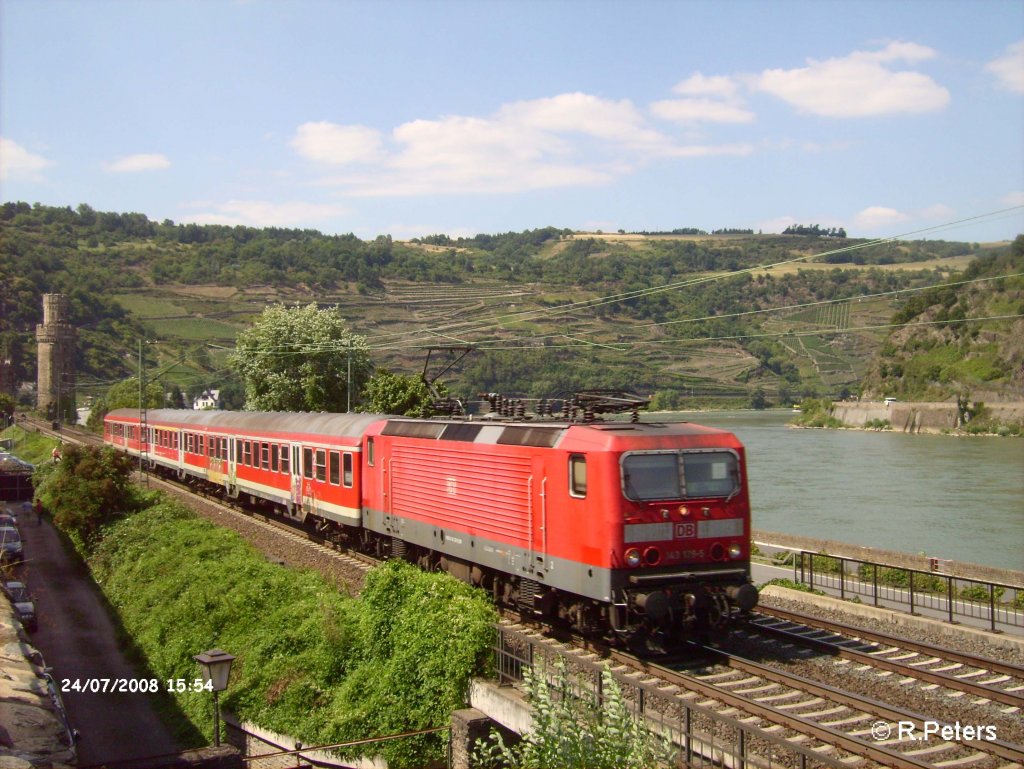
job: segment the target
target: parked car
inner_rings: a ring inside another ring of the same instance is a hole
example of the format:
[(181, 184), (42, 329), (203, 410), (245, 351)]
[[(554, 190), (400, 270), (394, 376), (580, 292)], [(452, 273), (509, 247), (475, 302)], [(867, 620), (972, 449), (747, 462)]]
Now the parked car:
[(23, 551), (22, 541), (19, 530), (14, 526), (6, 525), (0, 525), (0, 560), (5, 560), (18, 562), (22, 561)]
[(13, 515), (9, 513), (0, 513), (0, 527), (17, 527), (17, 518)]
[(34, 603), (24, 583), (17, 581), (9, 581), (3, 584), (3, 591), (11, 601), (16, 613), (26, 630), (33, 631), (37, 628), (37, 620)]

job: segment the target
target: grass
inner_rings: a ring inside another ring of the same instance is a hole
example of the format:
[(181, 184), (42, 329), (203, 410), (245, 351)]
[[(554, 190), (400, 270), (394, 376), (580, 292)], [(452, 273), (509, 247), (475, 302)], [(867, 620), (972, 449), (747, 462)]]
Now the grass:
[(34, 465), (41, 464), (51, 459), (51, 451), (58, 443), (57, 439), (50, 438), (35, 432), (26, 431), (16, 424), (0, 432), (0, 438), (12, 441), (11, 453), (24, 461)]

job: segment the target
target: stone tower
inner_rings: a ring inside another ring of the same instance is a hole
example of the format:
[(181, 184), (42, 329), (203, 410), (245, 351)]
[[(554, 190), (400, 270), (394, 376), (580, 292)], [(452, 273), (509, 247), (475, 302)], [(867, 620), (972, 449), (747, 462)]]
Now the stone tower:
[(69, 300), (65, 294), (45, 294), (43, 298), (43, 323), (37, 325), (36, 332), (38, 364), (37, 399), (37, 408), (51, 418), (58, 418), (59, 404), (64, 404), (64, 416), (73, 413), (75, 400), (74, 330), (69, 321)]

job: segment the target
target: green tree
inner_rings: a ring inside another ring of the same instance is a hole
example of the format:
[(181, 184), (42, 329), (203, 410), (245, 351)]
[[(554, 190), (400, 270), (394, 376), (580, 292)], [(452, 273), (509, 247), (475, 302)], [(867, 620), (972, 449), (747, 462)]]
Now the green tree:
[(346, 411), (349, 399), (349, 366), (351, 366), (351, 393), (354, 397), (362, 390), (370, 375), (372, 367), (365, 338), (350, 331), (337, 308), (319, 309), (316, 304), (289, 308), (282, 304), (267, 307), (252, 326), (239, 335), (235, 350), (228, 362), (243, 380), (246, 396), (246, 409), (267, 411)]
[(411, 416), (429, 415), (432, 411), (433, 398), (426, 383), (418, 376), (398, 374), (384, 369), (377, 369), (364, 390), (362, 408), (369, 413), (388, 414)]
[(14, 397), (7, 393), (0, 393), (0, 413), (5, 419), (5, 424), (12, 419), (15, 412), (16, 405), (16, 401)]
[[(93, 405), (87, 423), (88, 428), (95, 431), (100, 431), (105, 415), (114, 409), (127, 408), (140, 409), (140, 403), (139, 382), (137, 378), (131, 377), (115, 384), (109, 389), (105, 398), (98, 399)], [(146, 384), (143, 400), (146, 409), (162, 408), (164, 404), (164, 395), (162, 385), (157, 382), (150, 382)]]
[(61, 462), (40, 465), (33, 477), (36, 494), (53, 516), (54, 523), (88, 551), (96, 542), (102, 525), (116, 519), (136, 505), (129, 474), (136, 464), (133, 458), (107, 447), (68, 445), (63, 448)]

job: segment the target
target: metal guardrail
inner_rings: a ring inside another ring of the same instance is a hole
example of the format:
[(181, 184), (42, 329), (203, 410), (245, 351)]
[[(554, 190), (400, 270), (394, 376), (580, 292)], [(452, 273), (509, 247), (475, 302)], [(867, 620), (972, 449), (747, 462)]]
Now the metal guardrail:
[[(650, 732), (670, 742), (677, 750), (677, 761), (689, 767), (773, 768), (847, 767), (843, 761), (753, 725), (715, 711), (697, 702), (703, 699), (674, 687), (666, 687), (647, 681), (642, 673), (611, 670), (613, 677), (635, 717), (643, 721)], [(605, 701), (600, 678), (606, 664), (574, 650), (558, 650), (541, 637), (499, 625), (495, 651), (496, 672), (499, 683), (519, 683), (528, 669), (556, 681), (559, 671), (556, 660), (564, 662), (569, 695), (593, 702), (601, 710)]]
[(987, 625), (991, 632), (1003, 632), (1004, 627), (1024, 628), (1024, 587), (962, 577), (939, 571), (943, 562), (933, 559), (933, 570), (927, 571), (804, 550), (794, 552), (794, 581), (814, 589), (837, 591), (842, 599), (857, 597), (876, 606), (906, 606), (909, 613), (918, 614), (925, 610), (954, 624), (966, 619), (975, 620)]

